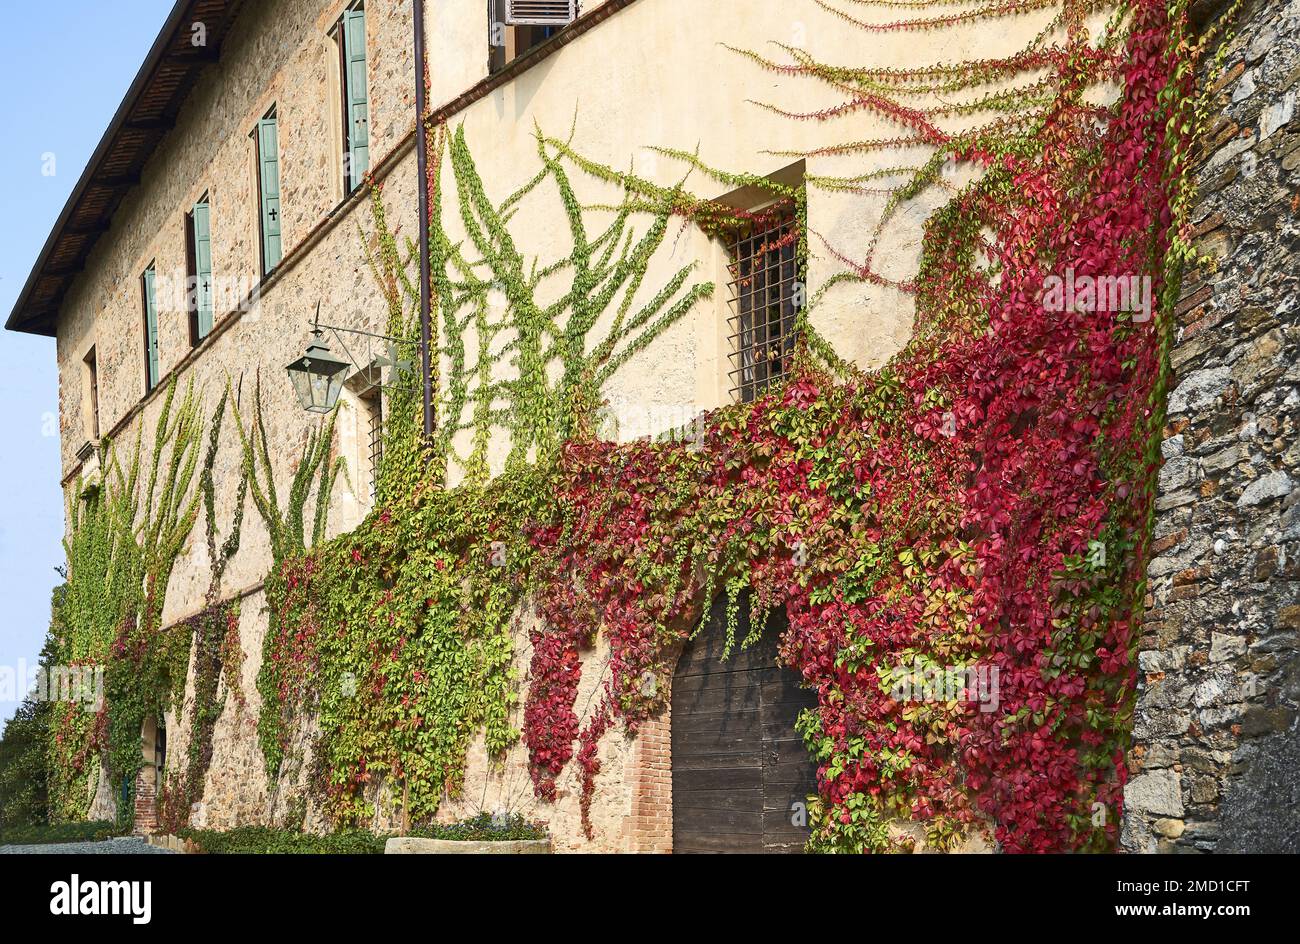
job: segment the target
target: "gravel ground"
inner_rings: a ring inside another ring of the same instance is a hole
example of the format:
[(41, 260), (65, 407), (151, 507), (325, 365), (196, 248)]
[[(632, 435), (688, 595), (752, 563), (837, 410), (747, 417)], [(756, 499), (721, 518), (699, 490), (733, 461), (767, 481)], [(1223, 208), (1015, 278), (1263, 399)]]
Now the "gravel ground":
[(148, 845), (141, 837), (121, 837), (98, 842), (94, 841), (29, 845), (0, 845), (0, 854), (87, 854), (91, 855), (108, 854), (176, 854), (169, 851)]

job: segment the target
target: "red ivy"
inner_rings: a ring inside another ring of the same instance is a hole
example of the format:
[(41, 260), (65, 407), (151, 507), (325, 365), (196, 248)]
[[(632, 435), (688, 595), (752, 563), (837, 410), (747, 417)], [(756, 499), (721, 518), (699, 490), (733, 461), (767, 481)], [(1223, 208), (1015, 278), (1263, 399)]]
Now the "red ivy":
[[(1108, 310), (1048, 312), (1041, 299), (1051, 275), (1151, 277), (1156, 300), (1170, 237), (1169, 155), (1163, 95), (1186, 95), (1163, 1), (1139, 0), (1120, 73), (1124, 94), (1113, 111), (1084, 104), (1079, 93), (1115, 60), (1087, 54), (1079, 42), (1060, 61), (1059, 97), (1030, 157), (974, 141), (959, 157), (985, 167), (984, 182), (965, 189), (929, 228), (918, 291), (917, 338), (886, 369), (860, 384), (835, 383), (806, 366), (775, 395), (712, 415), (701, 447), (575, 441), (564, 448), (556, 519), (532, 531), (542, 579), (523, 732), (538, 795), (554, 799), (556, 778), (578, 750), (586, 829), (600, 736), (617, 717), (630, 727), (661, 709), (670, 655), (694, 625), (712, 574), (750, 587), (758, 610), (784, 605), (791, 624), (780, 650), (820, 699), (805, 737), (819, 759), (817, 843), (862, 846), (857, 817), (863, 798), (882, 816), (911, 818), (947, 836), (976, 821), (987, 823), (1004, 850), (1033, 852), (1111, 847), (1116, 839), (1135, 682), (1135, 619), (1141, 600), (1154, 467), (1148, 447), (1158, 418), (1162, 317), (1145, 324)], [(956, 707), (896, 701), (881, 673), (921, 656), (940, 665), (995, 667), (999, 685), (994, 711), (966, 691)], [(579, 719), (580, 656), (601, 629), (609, 645), (608, 666), (590, 718)], [(924, 137), (940, 134), (920, 114), (893, 115)], [(992, 263), (996, 277), (970, 262), (977, 244)]]

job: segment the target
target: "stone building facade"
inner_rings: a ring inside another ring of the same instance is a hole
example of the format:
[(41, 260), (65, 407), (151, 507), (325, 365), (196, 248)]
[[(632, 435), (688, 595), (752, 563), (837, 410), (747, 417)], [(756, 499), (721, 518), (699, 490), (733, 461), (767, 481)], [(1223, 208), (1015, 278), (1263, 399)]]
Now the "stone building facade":
[[(418, 231), (412, 0), (269, 0), (257, 3), (180, 0), (161, 41), (177, 49), (205, 18), (222, 22), (221, 39), (146, 161), (49, 305), (17, 309), (9, 325), (57, 338), (64, 485), (71, 503), (97, 468), (91, 444), (104, 437), (129, 444), (155, 427), (169, 382), (191, 383), (211, 404), (228, 384), (242, 411), (260, 382), (277, 477), (287, 481), (315, 419), (301, 409), (282, 369), (302, 353), (315, 309), (331, 325), (382, 333), (387, 311), (366, 263), (372, 184), (348, 185), (338, 25), (349, 10), (363, 9), (369, 173), (402, 240)], [(1224, 264), (1188, 288), (1170, 414), (1144, 670), (1126, 843), (1136, 851), (1214, 844), (1216, 820), (1241, 816), (1284, 773), (1296, 784), (1295, 758), (1269, 745), (1295, 742), (1296, 575), (1295, 476), (1295, 291), (1285, 255), (1294, 242), (1295, 127), (1274, 108), (1296, 89), (1294, 29), (1267, 39), (1269, 15), (1297, 9), (1272, 0), (1232, 49), (1241, 64), (1222, 87), (1234, 101), (1207, 170), (1201, 237)], [(773, 41), (808, 47), (821, 62), (856, 62), (863, 56), (861, 36), (815, 2), (747, 4), (739, 18), (729, 4), (676, 0), (586, 1), (576, 22), (549, 36), (528, 26), (494, 31), (501, 5), (481, 0), (426, 0), (430, 101), (438, 120), (463, 128), (494, 199), (501, 200), (530, 179), (537, 167), (536, 129), (564, 138), (590, 159), (672, 186), (684, 167), (646, 146), (696, 148), (703, 163), (797, 182), (800, 175), (861, 174), (897, 156), (786, 158), (780, 153), (814, 153), (828, 142), (819, 124), (795, 122), (745, 100), (767, 98), (787, 111), (812, 112), (835, 104), (822, 87), (773, 77), (721, 46), (758, 50)], [(554, 805), (532, 801), (522, 744), (493, 766), (480, 743), (471, 750), (463, 793), (442, 805), (446, 819), (505, 805), (546, 821), (560, 849), (670, 851), (673, 845), (671, 719), (667, 712), (632, 738), (613, 733), (603, 741), (591, 843), (582, 839), (576, 772), (565, 773)], [(224, 596), (240, 600), (241, 699), (227, 699), (194, 826), (220, 828), (287, 820), (286, 796), (268, 783), (257, 738), (257, 676), (268, 615), (262, 582), (272, 562), (268, 537), (252, 513), (224, 578)], [(616, 375), (604, 392), (615, 415), (680, 417), (729, 402), (727, 297), (721, 292), (701, 302)], [(882, 366), (910, 335), (913, 301), (891, 286), (859, 282), (839, 286), (813, 311), (816, 327), (847, 360), (867, 369)], [(1007, 21), (882, 38), (870, 55), (882, 67), (1010, 55), (1052, 19), (1042, 9)], [(150, 372), (141, 293), (144, 272), (184, 282), (193, 207), (209, 207), (214, 326), (197, 340), (181, 304), (157, 304), (157, 374)], [(368, 410), (356, 383), (344, 394), (335, 447), (357, 474), (334, 493), (329, 534), (348, 532), (370, 512)], [(809, 225), (849, 256), (864, 254), (885, 199), (820, 190), (809, 192)], [(876, 262), (893, 279), (915, 273), (924, 219), (947, 197), (937, 186), (917, 197), (881, 236)], [(667, 243), (644, 280), (656, 288), (689, 262), (715, 282), (726, 283), (726, 246), (692, 229)], [(202, 609), (210, 567), (198, 529), (170, 578), (163, 621), (172, 626)], [(273, 114), (277, 127), (280, 260), (267, 267), (258, 128)], [(565, 224), (559, 203), (529, 199), (517, 215), (523, 252), (541, 254)], [(241, 456), (235, 441), (220, 449), (215, 470), (219, 518), (227, 521), (235, 503)], [(836, 133), (845, 141), (893, 134), (888, 124), (866, 113), (848, 116)], [(843, 267), (832, 253), (810, 257), (807, 290), (813, 293)], [(165, 719), (169, 757), (183, 757), (186, 734), (175, 715)], [(611, 200), (614, 185), (584, 179), (581, 200), (591, 206)], [(1248, 672), (1261, 679), (1253, 697), (1233, 696)], [(114, 801), (102, 784), (92, 811), (103, 816)], [(752, 192), (710, 193), (747, 209)], [(510, 445), (493, 441), (488, 461), (498, 469)], [(1245, 152), (1259, 156), (1253, 177), (1237, 172)], [(578, 702), (588, 699), (600, 673), (589, 672)], [(1257, 287), (1247, 309), (1240, 292)]]
[[(1126, 803), (1124, 846), (1134, 852), (1300, 852), (1300, 490), (1300, 281), (1295, 262), (1300, 225), (1300, 4), (1251, 0), (1239, 13), (1220, 62), (1208, 62), (1202, 78), (1213, 94), (1211, 115), (1216, 116), (1199, 157), (1195, 234), (1206, 263), (1185, 278), (1177, 321), (1150, 579), (1149, 600), (1140, 655), (1142, 677)], [(1205, 28), (1217, 22), (1227, 4), (1203, 4), (1197, 9)]]

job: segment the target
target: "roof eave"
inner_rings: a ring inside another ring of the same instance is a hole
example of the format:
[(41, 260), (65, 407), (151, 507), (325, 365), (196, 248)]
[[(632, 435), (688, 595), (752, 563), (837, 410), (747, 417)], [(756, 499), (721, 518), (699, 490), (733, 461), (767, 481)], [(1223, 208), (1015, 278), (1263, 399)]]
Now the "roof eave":
[[(131, 116), (178, 36), (178, 31), (202, 0), (176, 0), (172, 9), (50, 232), (5, 324), (6, 330), (55, 337), (58, 316), (66, 292), (81, 270), (98, 237), (110, 228), (112, 215), (123, 195), (139, 183), (138, 177), (117, 180), (101, 176), (102, 165), (125, 131), (142, 132), (139, 126), (128, 128)], [(70, 233), (68, 229), (72, 217), (92, 187), (98, 187), (114, 197), (108, 216), (81, 232)], [(89, 240), (89, 244), (77, 252), (80, 260), (64, 270), (49, 271), (51, 257), (63, 239), (70, 236)], [(33, 296), (42, 279), (61, 279), (52, 302), (37, 306)], [(170, 127), (164, 123), (151, 130), (157, 134), (143, 150), (145, 162)], [(196, 55), (193, 62), (200, 67), (215, 60), (219, 47), (220, 38), (209, 53)], [(237, 12), (240, 1), (222, 4), (230, 14)], [(222, 24), (228, 29), (232, 17)]]

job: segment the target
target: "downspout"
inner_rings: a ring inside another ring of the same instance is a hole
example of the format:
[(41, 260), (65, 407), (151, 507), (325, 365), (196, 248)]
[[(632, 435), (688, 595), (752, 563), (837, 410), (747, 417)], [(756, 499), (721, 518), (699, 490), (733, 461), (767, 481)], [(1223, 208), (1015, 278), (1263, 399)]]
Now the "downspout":
[(432, 347), (429, 236), (428, 139), (425, 123), (427, 113), (426, 92), (424, 0), (412, 0), (414, 11), (414, 47), (417, 121), (416, 134), (418, 189), (420, 273), (420, 298), (421, 370), (423, 393), (423, 431), (426, 444), (431, 444), (434, 428), (433, 384), (432, 375)]

